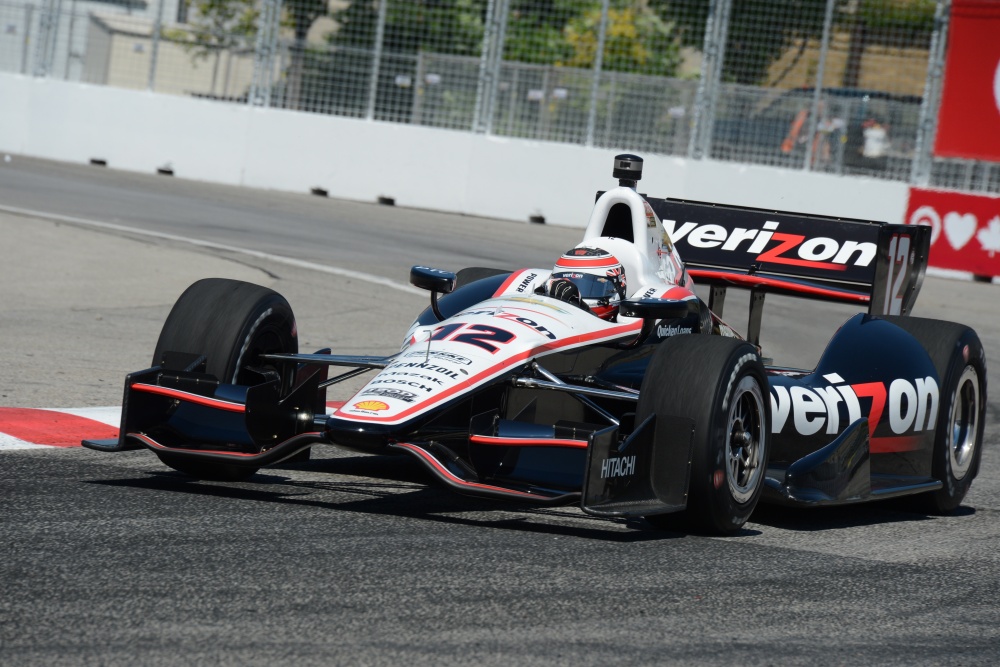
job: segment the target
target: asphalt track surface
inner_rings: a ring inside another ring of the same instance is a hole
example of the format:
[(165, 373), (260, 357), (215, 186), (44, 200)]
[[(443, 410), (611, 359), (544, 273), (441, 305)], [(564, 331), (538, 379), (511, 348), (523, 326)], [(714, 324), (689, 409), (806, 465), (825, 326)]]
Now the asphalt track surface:
[[(1000, 431), (996, 398), (990, 396), (982, 470), (959, 512), (947, 517), (922, 516), (897, 502), (842, 509), (795, 511), (761, 507), (741, 534), (724, 539), (651, 531), (643, 522), (597, 520), (572, 507), (544, 510), (459, 497), (432, 485), (421, 469), (406, 459), (317, 450), (310, 462), (265, 470), (244, 483), (195, 482), (165, 468), (146, 451), (111, 455), (75, 448), (0, 451), (0, 665), (313, 664), (832, 664), (997, 664), (1000, 653)], [(410, 265), (544, 267), (578, 240), (580, 231), (207, 185), (15, 158), (0, 165), (0, 315), (0, 407), (88, 407), (120, 404), (123, 374), (147, 366), (161, 324), (175, 298), (191, 281), (214, 274), (258, 282), (284, 293), (297, 313), (302, 349), (331, 345), (343, 353), (390, 353), (426, 298), (401, 287)], [(769, 297), (763, 334), (764, 350), (778, 361), (808, 367), (850, 309)], [(969, 323), (981, 334), (991, 370), (1000, 368), (1000, 287), (928, 277), (915, 314)], [(728, 298), (727, 318), (740, 328), (739, 300)], [(84, 220), (158, 233), (154, 235), (85, 225)], [(207, 241), (217, 246), (192, 246), (171, 236)], [(322, 270), (364, 272), (364, 280)]]

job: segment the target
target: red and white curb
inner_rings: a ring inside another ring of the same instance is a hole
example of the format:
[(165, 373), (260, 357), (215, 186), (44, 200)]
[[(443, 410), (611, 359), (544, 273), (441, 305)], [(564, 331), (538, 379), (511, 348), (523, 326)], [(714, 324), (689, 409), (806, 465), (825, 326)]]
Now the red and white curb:
[[(0, 452), (12, 450), (41, 449), (80, 447), (82, 439), (106, 439), (118, 437), (121, 417), (121, 406), (101, 407), (49, 409), (27, 408), (0, 408)], [(343, 403), (330, 401), (327, 412), (331, 412)]]
[(11, 450), (62, 447), (79, 447), (83, 438), (117, 438), (119, 430), (121, 407), (108, 407), (52, 409), (16, 408), (0, 408), (0, 451)]

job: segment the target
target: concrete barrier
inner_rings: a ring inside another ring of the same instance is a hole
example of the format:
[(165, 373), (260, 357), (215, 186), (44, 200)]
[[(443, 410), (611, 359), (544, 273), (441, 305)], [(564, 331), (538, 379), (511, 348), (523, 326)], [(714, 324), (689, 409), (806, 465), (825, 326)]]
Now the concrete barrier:
[[(490, 136), (432, 128), (278, 110), (0, 73), (0, 151), (76, 163), (102, 159), (112, 168), (151, 173), (167, 167), (178, 177), (258, 188), (305, 192), (319, 186), (335, 197), (364, 201), (390, 196), (399, 205), (523, 221), (534, 215), (556, 225), (585, 226), (596, 189), (611, 187), (611, 157), (629, 146), (614, 150)], [(835, 176), (761, 166), (687, 159), (647, 154), (641, 190), (649, 194), (902, 223), (906, 209), (908, 190), (907, 184), (871, 179)]]

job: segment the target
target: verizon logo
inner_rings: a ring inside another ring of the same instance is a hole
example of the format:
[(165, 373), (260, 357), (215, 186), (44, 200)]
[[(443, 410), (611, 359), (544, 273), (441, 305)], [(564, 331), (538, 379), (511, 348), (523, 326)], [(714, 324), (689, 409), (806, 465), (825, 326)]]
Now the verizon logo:
[[(860, 399), (865, 398), (872, 400), (868, 411), (869, 433), (873, 433), (875, 428), (887, 413), (890, 429), (896, 434), (934, 429), (939, 403), (939, 389), (934, 377), (908, 379), (898, 378), (889, 383), (875, 382), (848, 384), (835, 372), (823, 376), (831, 385), (822, 387), (793, 386), (789, 388), (781, 385), (771, 387), (772, 432), (780, 433), (789, 422), (795, 432), (806, 437), (822, 431), (829, 435), (837, 434), (845, 427), (861, 418), (863, 413)], [(846, 409), (847, 423), (841, 421), (841, 404)]]
[(818, 237), (808, 238), (804, 235), (787, 233), (777, 231), (780, 223), (775, 221), (766, 221), (761, 229), (737, 227), (731, 230), (716, 224), (701, 224), (694, 222), (685, 222), (678, 227), (675, 220), (664, 219), (663, 225), (674, 243), (684, 240), (692, 247), (705, 249), (716, 248), (729, 252), (741, 252), (751, 255), (751, 261), (807, 267), (827, 270), (844, 271), (849, 263), (858, 266), (869, 266), (876, 257), (877, 245), (871, 242), (841, 241), (828, 237)]

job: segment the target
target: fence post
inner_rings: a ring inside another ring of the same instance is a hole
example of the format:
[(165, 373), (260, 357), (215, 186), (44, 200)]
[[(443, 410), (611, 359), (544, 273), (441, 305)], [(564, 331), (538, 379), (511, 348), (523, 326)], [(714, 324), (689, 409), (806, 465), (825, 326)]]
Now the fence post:
[(48, 77), (51, 73), (57, 37), (58, 25), (60, 18), (62, 0), (45, 0), (42, 6), (39, 22), (39, 37), (35, 51), (34, 76), (39, 77)]
[(147, 90), (151, 92), (154, 90), (159, 46), (161, 35), (164, 6), (164, 0), (159, 0), (157, 13), (152, 30), (150, 64), (147, 83)]
[(499, 0), (498, 13), (498, 29), (496, 33), (496, 44), (493, 55), (492, 71), (489, 82), (489, 89), (484, 110), (484, 130), (486, 134), (492, 134), (497, 96), (500, 82), (507, 22), (509, 16), (510, 0)]
[(586, 139), (586, 146), (593, 147), (600, 81), (603, 63), (603, 55), (606, 39), (610, 0), (603, 0), (599, 27), (592, 82)]
[(377, 98), (378, 82), (380, 71), (380, 63), (382, 55), (388, 0), (379, 0), (379, 8), (377, 18), (375, 41), (373, 48), (373, 59), (370, 77), (369, 93), (366, 114), (366, 120), (373, 120)]
[(263, 0), (261, 11), (258, 22), (253, 64), (253, 72), (247, 101), (249, 105), (269, 107), (272, 91), (275, 52), (282, 0)]
[(495, 0), (487, 0), (484, 24), (483, 43), (482, 43), (476, 94), (473, 111), (471, 132), (482, 132), (482, 125), (481, 121), (483, 104), (487, 89), (487, 79), (494, 46), (494, 22)]
[(928, 69), (926, 77), (911, 168), (910, 183), (919, 186), (929, 185), (931, 174), (933, 144), (937, 123), (937, 115), (939, 107), (950, 14), (950, 0), (938, 0), (934, 20), (934, 27), (929, 48)]
[(691, 135), (688, 148), (688, 157), (699, 159), (707, 154), (711, 145), (712, 129), (725, 52), (728, 23), (732, 0), (711, 0), (706, 24), (702, 68), (695, 99)]
[(473, 122), (472, 131), (479, 133), (491, 133), (502, 62), (507, 18), (508, 18), (510, 0), (488, 0), (486, 14), (482, 53), (480, 59), (479, 76), (473, 113)]
[(21, 74), (27, 74), (27, 70), (29, 46), (31, 39), (31, 28), (33, 13), (36, 6), (29, 4), (24, 6), (25, 14), (25, 25), (24, 38), (22, 43), (21, 66)]
[(825, 72), (825, 68), (832, 28), (833, 13), (835, 0), (827, 0), (825, 11), (822, 37), (817, 72), (817, 79), (814, 89), (810, 115), (811, 118), (803, 166), (803, 170), (810, 170), (813, 157), (813, 150), (819, 123), (819, 108)]

